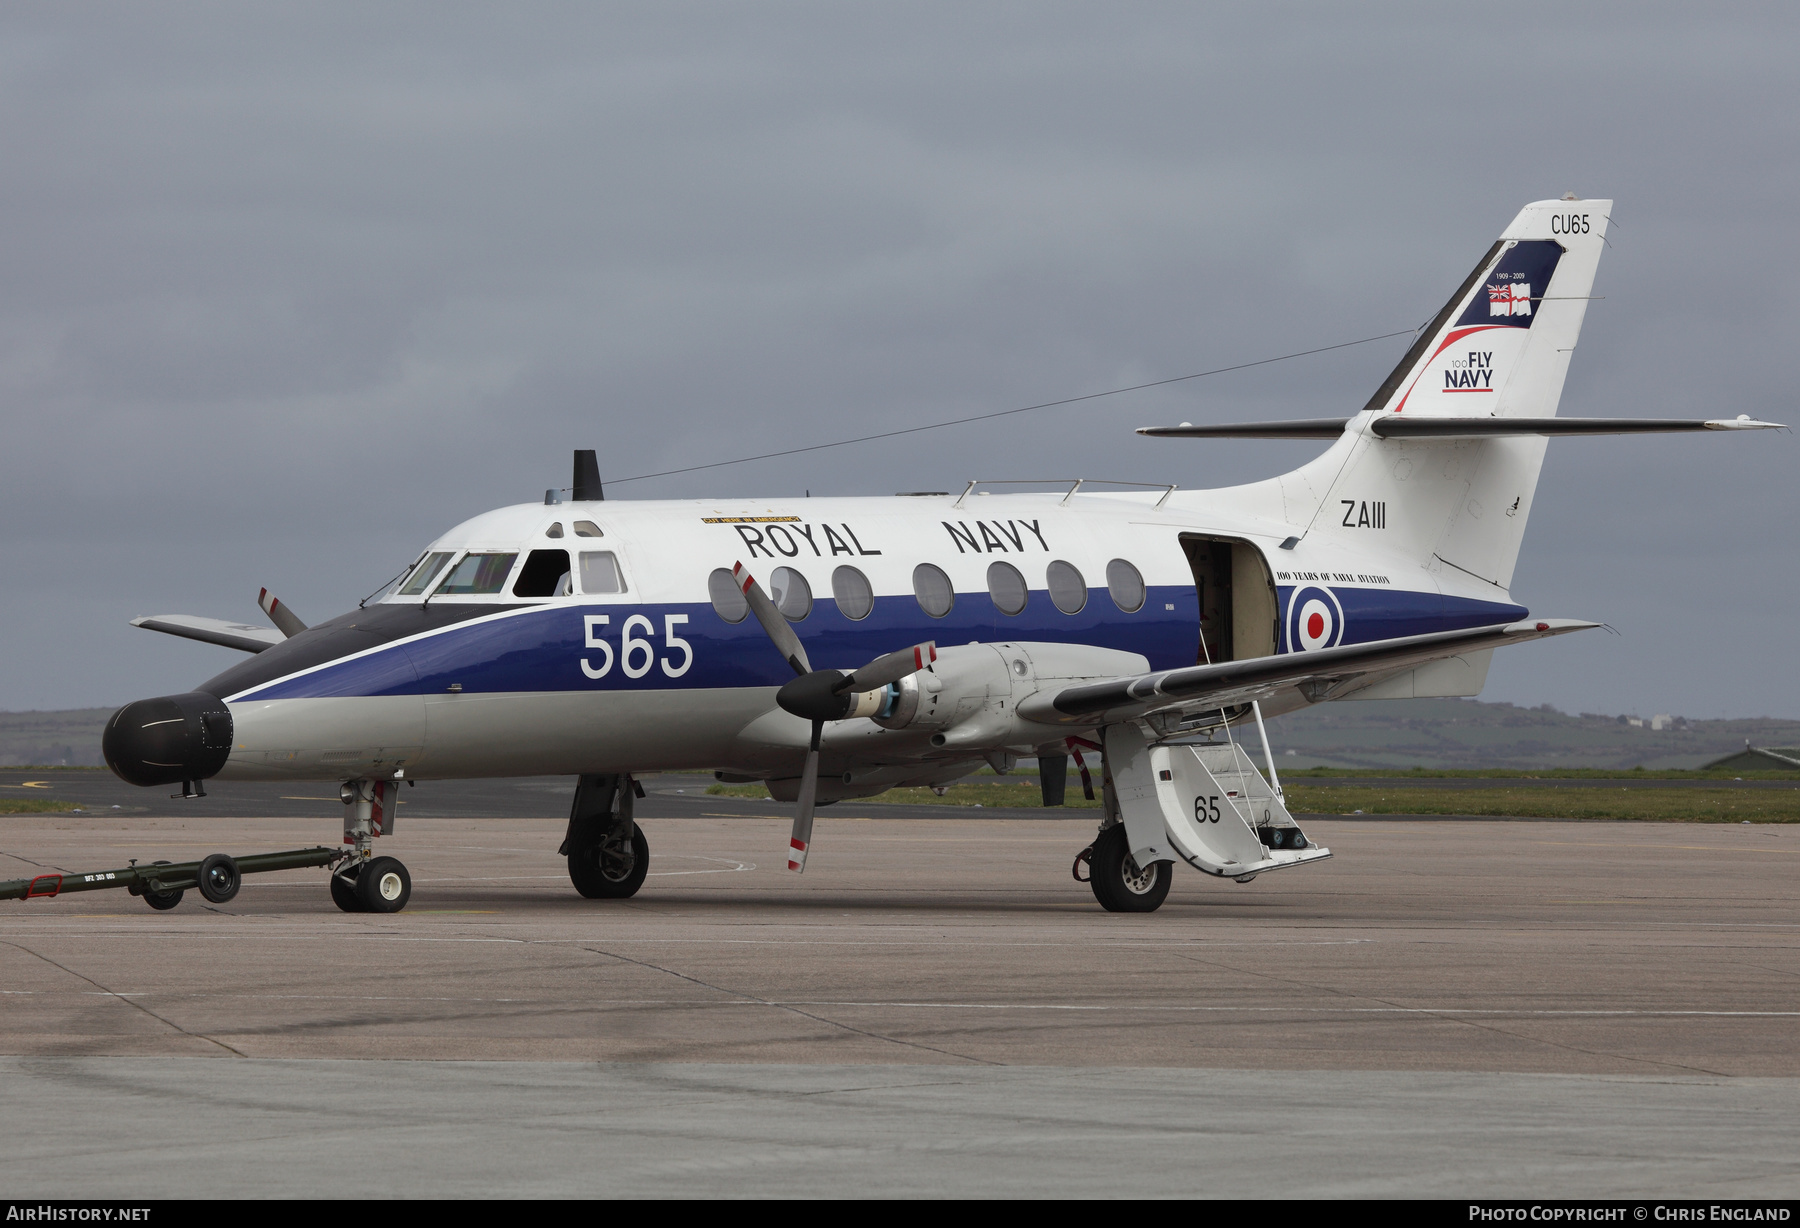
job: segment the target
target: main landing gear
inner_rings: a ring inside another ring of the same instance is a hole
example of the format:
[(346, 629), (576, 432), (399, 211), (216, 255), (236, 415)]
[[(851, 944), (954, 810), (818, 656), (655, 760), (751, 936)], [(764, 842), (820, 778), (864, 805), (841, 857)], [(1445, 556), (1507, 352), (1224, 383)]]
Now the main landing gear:
[(344, 912), (396, 913), (405, 907), (410, 897), (410, 876), (405, 866), (394, 857), (372, 857), (372, 839), (392, 832), (398, 782), (357, 780), (344, 783), (339, 793), (347, 808), (344, 841), (354, 849), (330, 876), (330, 891), (333, 902)]
[(579, 895), (589, 899), (619, 899), (634, 896), (645, 880), (649, 857), (648, 840), (633, 819), (634, 798), (642, 795), (641, 786), (628, 774), (581, 775), (577, 786), (565, 839), (558, 852), (566, 856), (570, 879)]
[(1076, 862), (1076, 878), (1080, 881), (1079, 868), (1084, 861), (1089, 867), (1089, 883), (1096, 899), (1106, 911), (1144, 913), (1155, 911), (1164, 901), (1170, 889), (1173, 867), (1171, 861), (1157, 861), (1141, 868), (1131, 856), (1126, 830), (1121, 822), (1102, 829), (1091, 846), (1079, 855)]
[[(1126, 913), (1148, 913), (1159, 909), (1169, 893), (1174, 868), (1172, 861), (1159, 860), (1141, 867), (1131, 855), (1131, 845), (1116, 794), (1110, 764), (1104, 764), (1102, 798), (1104, 819), (1094, 842), (1077, 856), (1073, 868), (1074, 877), (1089, 884), (1096, 899), (1106, 911)], [(1085, 880), (1080, 872), (1084, 863), (1090, 870)]]

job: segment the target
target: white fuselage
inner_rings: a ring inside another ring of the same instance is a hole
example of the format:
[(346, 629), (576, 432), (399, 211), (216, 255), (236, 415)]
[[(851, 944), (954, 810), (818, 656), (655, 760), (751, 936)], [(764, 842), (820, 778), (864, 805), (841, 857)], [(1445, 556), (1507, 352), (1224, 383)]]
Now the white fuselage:
[[(406, 580), (378, 602), (306, 631), (203, 685), (229, 704), (236, 732), (222, 779), (342, 778), (399, 771), (416, 778), (705, 769), (776, 779), (795, 772), (809, 727), (772, 702), (792, 673), (754, 619), (719, 602), (714, 572), (742, 560), (777, 597), (816, 668), (848, 669), (922, 639), (948, 647), (981, 644), (934, 673), (973, 679), (950, 699), (967, 710), (918, 728), (890, 729), (862, 719), (834, 724), (825, 737), (826, 771), (854, 792), (965, 775), (987, 751), (1025, 753), (1070, 731), (991, 721), (1044, 687), (1230, 657), (1233, 616), (1238, 657), (1368, 641), (1523, 617), (1501, 592), (1421, 567), (1386, 510), (1282, 549), (1294, 534), (1278, 481), (1214, 492), (1041, 494), (527, 504), (498, 509), (465, 522), (431, 544), (414, 576), (436, 564), (431, 585)], [(928, 735), (985, 712), (992, 732), (934, 746)], [(445, 592), (450, 577), (491, 592)], [(552, 591), (542, 578), (566, 570)]]

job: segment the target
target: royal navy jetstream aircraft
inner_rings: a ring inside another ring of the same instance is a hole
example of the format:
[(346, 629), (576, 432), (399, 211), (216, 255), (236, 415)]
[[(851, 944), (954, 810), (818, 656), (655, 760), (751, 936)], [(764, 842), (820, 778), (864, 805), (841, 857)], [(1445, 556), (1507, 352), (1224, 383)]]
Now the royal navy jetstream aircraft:
[(1579, 419), (1554, 416), (1601, 255), (1610, 201), (1563, 199), (1525, 206), (1359, 412), (1345, 419), (1145, 428), (1145, 436), (1330, 439), (1319, 458), (1279, 478), (1219, 490), (1068, 490), (856, 498), (603, 501), (593, 452), (578, 453), (572, 495), (482, 513), (443, 534), (377, 599), (313, 628), (263, 593), (273, 629), (184, 616), (137, 619), (137, 624), (254, 653), (191, 692), (127, 704), (106, 727), (104, 757), (120, 778), (145, 786), (218, 780), (341, 780), (349, 854), (331, 878), (332, 897), (346, 910), (398, 911), (411, 891), (405, 867), (371, 847), (392, 829), (399, 781), (562, 773), (580, 778), (562, 850), (576, 891), (589, 898), (629, 897), (643, 884), (649, 845), (632, 816), (637, 774), (707, 768), (726, 781), (759, 781), (796, 808), (788, 865), (805, 868), (815, 806), (908, 785), (942, 785), (987, 765), (1039, 756), (1047, 801), (1059, 801), (1069, 750), (1100, 752), (1105, 815), (1085, 859), (1098, 903), (1114, 911), (1154, 911), (1166, 895), (1175, 861), (1236, 882), (1325, 858), (1284, 809), (1272, 758), (1265, 780), (1239, 740), (1263, 718), (1326, 700), (1478, 695), (1494, 648), (1599, 625), (1533, 616), (1509, 591), (1549, 436), (1774, 427), (1755, 420)]

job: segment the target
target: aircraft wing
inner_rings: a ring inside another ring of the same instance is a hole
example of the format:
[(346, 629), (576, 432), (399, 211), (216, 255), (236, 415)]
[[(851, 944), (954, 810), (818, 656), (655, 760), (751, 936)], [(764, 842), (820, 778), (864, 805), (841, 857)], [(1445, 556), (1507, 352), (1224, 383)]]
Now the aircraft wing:
[(253, 653), (259, 653), (284, 641), (284, 634), (273, 627), (259, 626), (189, 615), (159, 615), (133, 618), (130, 625)]
[(1323, 699), (1343, 684), (1365, 675), (1390, 673), (1438, 659), (1600, 626), (1581, 620), (1543, 619), (1442, 632), (1172, 670), (1065, 688), (1057, 693), (1036, 695), (1020, 704), (1020, 715), (1044, 723), (1092, 723), (1097, 715), (1111, 722), (1174, 708), (1222, 707), (1266, 698), (1288, 687), (1298, 687), (1312, 699)]

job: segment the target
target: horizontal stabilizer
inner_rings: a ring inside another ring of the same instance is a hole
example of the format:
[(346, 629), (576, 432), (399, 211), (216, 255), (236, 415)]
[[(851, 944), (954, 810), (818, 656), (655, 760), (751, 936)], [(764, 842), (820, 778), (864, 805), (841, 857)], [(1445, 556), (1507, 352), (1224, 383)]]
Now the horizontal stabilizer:
[(1291, 686), (1318, 692), (1315, 698), (1326, 698), (1343, 683), (1370, 673), (1388, 673), (1434, 660), (1600, 626), (1579, 620), (1544, 619), (1442, 632), (1191, 667), (1065, 688), (1052, 696), (1036, 695), (1020, 705), (1021, 716), (1049, 724), (1085, 721), (1104, 713), (1106, 720), (1120, 720), (1168, 709), (1221, 706), (1263, 699)]
[[(1786, 429), (1785, 424), (1762, 421), (1741, 414), (1737, 419), (1689, 420), (1646, 418), (1464, 417), (1388, 414), (1372, 418), (1368, 431), (1379, 438), (1473, 438), (1519, 436), (1568, 436), (1773, 429)], [(1147, 436), (1176, 438), (1337, 439), (1352, 420), (1345, 417), (1248, 423), (1237, 423), (1138, 428), (1137, 433)]]
[(1346, 418), (1320, 418), (1256, 423), (1212, 424), (1198, 426), (1188, 423), (1170, 427), (1138, 427), (1137, 434), (1154, 437), (1289, 439), (1314, 439), (1329, 440), (1339, 438), (1350, 420)]
[(1784, 425), (1743, 417), (1726, 420), (1680, 420), (1644, 418), (1482, 417), (1458, 418), (1393, 414), (1374, 418), (1369, 431), (1380, 438), (1463, 438), (1520, 436), (1570, 436), (1771, 429), (1785, 429)]
[(285, 638), (281, 632), (271, 627), (244, 624), (196, 616), (180, 615), (160, 615), (134, 618), (131, 625), (182, 637), (232, 648), (249, 653), (259, 653), (282, 642)]

